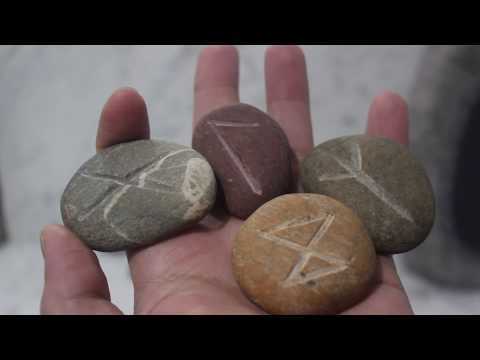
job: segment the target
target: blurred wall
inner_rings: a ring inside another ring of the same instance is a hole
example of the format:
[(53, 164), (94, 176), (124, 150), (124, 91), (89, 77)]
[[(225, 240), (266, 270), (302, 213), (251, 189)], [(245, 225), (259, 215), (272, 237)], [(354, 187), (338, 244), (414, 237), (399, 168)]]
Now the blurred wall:
[(442, 285), (469, 288), (480, 288), (480, 241), (478, 237), (478, 222), (477, 209), (480, 198), (480, 170), (478, 166), (480, 119), (480, 46), (474, 45), (460, 46), (430, 46), (425, 48), (409, 97), (410, 110), (412, 121), (411, 131), (412, 149), (425, 165), (432, 181), (436, 193), (437, 209), (436, 223), (429, 240), (416, 250), (406, 256), (410, 267), (420, 274)]

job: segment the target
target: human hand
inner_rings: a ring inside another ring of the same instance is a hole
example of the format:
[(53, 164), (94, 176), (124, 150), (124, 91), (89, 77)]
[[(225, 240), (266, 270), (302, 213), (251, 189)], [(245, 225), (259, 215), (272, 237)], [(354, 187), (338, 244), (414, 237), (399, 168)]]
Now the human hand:
[[(231, 255), (234, 238), (242, 222), (232, 217), (219, 220), (210, 215), (205, 221), (181, 235), (150, 247), (127, 253), (134, 290), (134, 314), (265, 314), (249, 301), (238, 286), (232, 274)], [(120, 310), (111, 302), (107, 280), (95, 254), (64, 226), (50, 225), (42, 231), (42, 250), (45, 261), (45, 282), (41, 306), (41, 314), (121, 314)], [(282, 126), (299, 160), (308, 154), (314, 146), (310, 112), (308, 83), (305, 59), (302, 51), (296, 46), (275, 46), (268, 49), (266, 56), (266, 86), (268, 111)], [(194, 124), (204, 115), (216, 108), (239, 102), (239, 60), (236, 48), (228, 46), (213, 46), (205, 49), (199, 57), (195, 84)], [(139, 94), (131, 89), (121, 89), (113, 94), (105, 106), (100, 119), (97, 140), (98, 150), (123, 142), (149, 138), (149, 122), (145, 103)], [(375, 289), (363, 302), (348, 310), (344, 314), (413, 314), (406, 294), (402, 286), (392, 257), (379, 257), (379, 276)], [(406, 104), (397, 94), (385, 93), (374, 100), (370, 110), (367, 133), (372, 135), (387, 137), (403, 144), (408, 144), (408, 112)]]

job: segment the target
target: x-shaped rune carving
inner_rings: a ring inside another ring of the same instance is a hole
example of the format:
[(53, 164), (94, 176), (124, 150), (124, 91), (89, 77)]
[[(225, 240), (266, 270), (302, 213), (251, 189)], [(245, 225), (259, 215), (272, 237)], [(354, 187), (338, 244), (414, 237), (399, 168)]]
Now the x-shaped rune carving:
[(170, 185), (162, 182), (150, 176), (156, 171), (182, 167), (186, 167), (186, 165), (175, 166), (166, 168), (161, 168), (166, 160), (181, 153), (194, 151), (190, 149), (182, 149), (162, 156), (150, 162), (144, 166), (128, 174), (123, 178), (105, 175), (82, 173), (80, 176), (98, 181), (105, 181), (117, 185), (113, 187), (100, 196), (98, 200), (78, 216), (78, 220), (82, 222), (89, 218), (94, 212), (105, 204), (103, 215), (105, 221), (116, 233), (127, 240), (130, 240), (127, 235), (123, 232), (114, 224), (109, 219), (109, 214), (122, 197), (132, 188), (146, 189), (146, 184), (147, 180), (161, 186), (171, 189), (172, 191), (147, 188), (148, 190), (157, 193), (174, 193), (174, 188)]

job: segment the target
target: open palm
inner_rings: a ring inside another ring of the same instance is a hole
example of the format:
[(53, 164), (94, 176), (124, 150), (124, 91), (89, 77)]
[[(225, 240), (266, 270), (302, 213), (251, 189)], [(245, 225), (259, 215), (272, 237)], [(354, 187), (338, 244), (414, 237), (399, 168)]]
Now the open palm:
[[(244, 296), (234, 279), (231, 267), (231, 251), (235, 235), (242, 221), (226, 216), (209, 216), (200, 224), (180, 236), (147, 248), (128, 252), (128, 258), (134, 289), (135, 314), (265, 314)], [(41, 306), (41, 314), (121, 314), (120, 310), (110, 302), (108, 283), (94, 252), (89, 249), (73, 234), (61, 225), (49, 225), (42, 231), (42, 249), (45, 260), (45, 283)], [(295, 46), (275, 46), (267, 49), (265, 70), (268, 111), (283, 127), (298, 158), (301, 159), (313, 149), (313, 136), (310, 113), (308, 82), (305, 59), (302, 50)], [(204, 115), (214, 109), (239, 102), (239, 61), (236, 49), (230, 46), (214, 46), (204, 49), (199, 58), (195, 86), (194, 125)], [(105, 106), (101, 116), (97, 138), (97, 146), (99, 150), (118, 143), (149, 138), (149, 122), (145, 103), (139, 94), (131, 89), (121, 89), (114, 93)], [(355, 307), (348, 310), (345, 314), (413, 314), (409, 302), (396, 271), (392, 258), (380, 257), (378, 283), (369, 297)], [(408, 113), (406, 104), (397, 94), (385, 93), (375, 99), (371, 107), (368, 123), (368, 134), (387, 137), (404, 144), (408, 144)]]

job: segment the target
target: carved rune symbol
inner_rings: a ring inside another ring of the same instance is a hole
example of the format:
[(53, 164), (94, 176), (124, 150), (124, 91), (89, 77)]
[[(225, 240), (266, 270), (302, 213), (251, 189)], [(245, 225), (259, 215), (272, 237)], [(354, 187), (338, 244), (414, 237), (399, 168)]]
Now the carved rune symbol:
[[(116, 185), (107, 191), (91, 206), (78, 216), (78, 221), (83, 222), (89, 218), (95, 211), (103, 206), (103, 216), (105, 221), (116, 233), (127, 241), (131, 241), (125, 232), (124, 232), (115, 224), (110, 220), (110, 214), (113, 209), (119, 202), (122, 197), (132, 188), (145, 189), (157, 193), (174, 193), (174, 188), (169, 184), (164, 183), (150, 176), (157, 171), (162, 170), (167, 170), (179, 167), (186, 167), (186, 165), (176, 166), (166, 168), (162, 166), (167, 160), (181, 153), (193, 151), (190, 149), (183, 149), (172, 152), (157, 159), (136, 170), (122, 178), (105, 175), (83, 173), (79, 175), (92, 180), (103, 181)], [(159, 186), (168, 190), (163, 190), (147, 188), (147, 181), (152, 182)]]
[[(268, 232), (261, 232), (260, 234), (263, 238), (290, 249), (298, 252), (300, 256), (300, 260), (295, 265), (286, 278), (283, 283), (283, 287), (290, 287), (298, 285), (310, 284), (316, 280), (324, 277), (342, 272), (348, 268), (348, 263), (346, 260), (336, 257), (323, 254), (316, 250), (318, 245), (331, 227), (335, 220), (335, 216), (330, 214), (325, 218), (301, 222), (294, 220), (281, 224)], [(296, 228), (309, 225), (322, 222), (322, 224), (314, 234), (306, 246), (301, 245), (276, 235), (274, 233), (288, 229)], [(328, 264), (328, 266), (320, 268), (305, 274), (305, 270), (312, 258), (316, 258)]]
[(253, 193), (262, 196), (263, 192), (260, 185), (250, 171), (235, 153), (222, 134), (219, 128), (251, 128), (260, 127), (260, 124), (256, 123), (247, 124), (222, 121), (212, 121), (207, 122), (218, 139), (232, 161), (235, 166), (239, 171), (243, 178), (251, 189)]
[(359, 144), (353, 144), (351, 148), (351, 163), (349, 164), (332, 154), (327, 154), (332, 158), (348, 173), (334, 176), (327, 175), (317, 178), (321, 182), (354, 179), (360, 184), (364, 186), (387, 206), (389, 207), (401, 217), (415, 224), (413, 217), (408, 210), (403, 207), (380, 185), (363, 170), (362, 155)]

